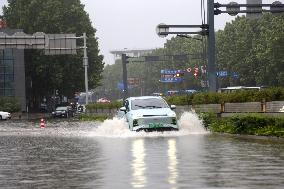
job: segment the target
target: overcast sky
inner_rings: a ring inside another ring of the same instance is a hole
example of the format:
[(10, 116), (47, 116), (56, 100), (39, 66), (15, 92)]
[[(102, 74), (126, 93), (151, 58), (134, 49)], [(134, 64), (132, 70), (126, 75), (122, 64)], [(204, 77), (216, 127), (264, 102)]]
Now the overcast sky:
[[(120, 50), (125, 48), (130, 49), (143, 49), (163, 47), (166, 40), (171, 38), (172, 36), (165, 38), (159, 38), (154, 30), (159, 23), (172, 24), (184, 24), (188, 25), (201, 24), (201, 0), (80, 0), (85, 5), (85, 9), (89, 15), (93, 25), (97, 30), (96, 36), (99, 38), (99, 45), (101, 52), (105, 57), (104, 61), (106, 64), (110, 64), (114, 63), (114, 57), (108, 52), (111, 50)], [(215, 30), (223, 29), (226, 23), (235, 18), (226, 14), (215, 16)], [(215, 2), (224, 3), (228, 3), (233, 0), (215, 0)], [(263, 3), (271, 3), (276, 0), (263, 0)], [(246, 0), (234, 0), (235, 2), (242, 3), (246, 3)], [(2, 7), (6, 0), (0, 0)], [(283, 3), (284, 0), (279, 0)], [(207, 1), (205, 0), (205, 5)]]
[[(110, 50), (123, 49), (125, 48), (130, 49), (158, 48), (163, 46), (167, 39), (171, 39), (172, 35), (166, 38), (159, 38), (154, 30), (159, 23), (172, 24), (185, 24), (190, 25), (197, 24), (201, 24), (201, 4), (200, 0), (80, 0), (85, 5), (85, 9), (89, 14), (92, 22), (97, 31), (96, 35), (99, 39), (99, 45), (102, 53), (105, 57), (105, 61), (108, 65), (114, 63), (114, 58), (109, 52)], [(235, 18), (226, 14), (222, 14), (215, 17), (215, 30), (223, 29), (226, 23)], [(233, 1), (231, 0), (215, 0), (215, 2), (226, 3)], [(263, 3), (271, 3), (276, 0), (263, 0)], [(235, 2), (242, 3), (246, 3), (246, 0), (234, 0)]]

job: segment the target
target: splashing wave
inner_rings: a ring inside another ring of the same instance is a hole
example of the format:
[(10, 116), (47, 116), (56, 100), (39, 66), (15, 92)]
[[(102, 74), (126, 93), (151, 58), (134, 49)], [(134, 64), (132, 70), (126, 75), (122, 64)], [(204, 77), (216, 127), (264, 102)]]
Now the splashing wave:
[(196, 113), (192, 112), (185, 112), (181, 115), (181, 117), (178, 121), (179, 126), (180, 124), (180, 130), (178, 131), (156, 132), (134, 132), (129, 130), (128, 128), (128, 124), (124, 119), (120, 119), (116, 117), (110, 120), (106, 120), (96, 128), (88, 135), (90, 136), (111, 137), (129, 138), (127, 137), (159, 137), (180, 136), (194, 134), (207, 134), (208, 132), (204, 127), (202, 122), (199, 118)]

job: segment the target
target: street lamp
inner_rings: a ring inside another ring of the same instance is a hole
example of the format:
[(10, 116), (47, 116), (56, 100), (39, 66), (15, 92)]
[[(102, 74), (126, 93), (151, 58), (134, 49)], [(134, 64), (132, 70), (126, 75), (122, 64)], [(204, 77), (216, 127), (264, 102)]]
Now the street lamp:
[(89, 97), (88, 92), (88, 61), (87, 52), (86, 37), (87, 39), (86, 33), (83, 33), (84, 44), (83, 48), (84, 48), (83, 65), (85, 70), (85, 84), (86, 100), (86, 106), (88, 103), (88, 95)]

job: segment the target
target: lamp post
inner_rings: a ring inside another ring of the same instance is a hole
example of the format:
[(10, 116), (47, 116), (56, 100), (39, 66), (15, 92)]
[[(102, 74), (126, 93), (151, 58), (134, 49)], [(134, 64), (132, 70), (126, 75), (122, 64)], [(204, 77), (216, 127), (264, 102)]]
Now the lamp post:
[(84, 47), (83, 45), (84, 50), (83, 63), (83, 64), (85, 71), (85, 84), (86, 100), (86, 106), (88, 103), (88, 99), (89, 97), (88, 92), (89, 94), (88, 89), (88, 61), (87, 52), (86, 37), (87, 39), (86, 33), (83, 33)]

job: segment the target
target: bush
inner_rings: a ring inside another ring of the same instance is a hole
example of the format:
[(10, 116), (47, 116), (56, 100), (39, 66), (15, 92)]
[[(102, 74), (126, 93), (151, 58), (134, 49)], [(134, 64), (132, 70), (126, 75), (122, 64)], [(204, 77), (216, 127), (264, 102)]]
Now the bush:
[(207, 122), (209, 130), (213, 132), (221, 132), (235, 134), (261, 135), (264, 136), (273, 136), (284, 137), (284, 117), (274, 118), (276, 117), (269, 117), (259, 114), (251, 114), (247, 115), (241, 115), (233, 117), (227, 118), (205, 119), (205, 122)]
[(122, 107), (122, 102), (114, 101), (115, 102), (107, 103), (92, 103), (87, 105), (86, 107), (88, 110), (103, 109), (112, 109), (116, 108), (117, 109), (121, 107)]
[(109, 118), (108, 117), (107, 115), (93, 115), (81, 114), (79, 117), (80, 120), (83, 121), (101, 121), (101, 122)]
[(259, 91), (251, 90), (246, 90), (238, 91), (230, 93), (218, 93), (206, 92), (194, 93), (189, 95), (175, 96), (167, 97), (166, 99), (169, 104), (182, 105), (188, 105), (209, 104), (218, 104), (227, 102), (228, 103), (232, 103), (253, 102), (260, 102), (264, 99), (267, 101), (279, 101), (284, 100), (284, 88), (278, 88), (277, 87), (273, 88), (263, 89)]
[(15, 98), (9, 97), (0, 97), (0, 110), (3, 111), (11, 112), (11, 113), (20, 111), (20, 105), (19, 101)]

